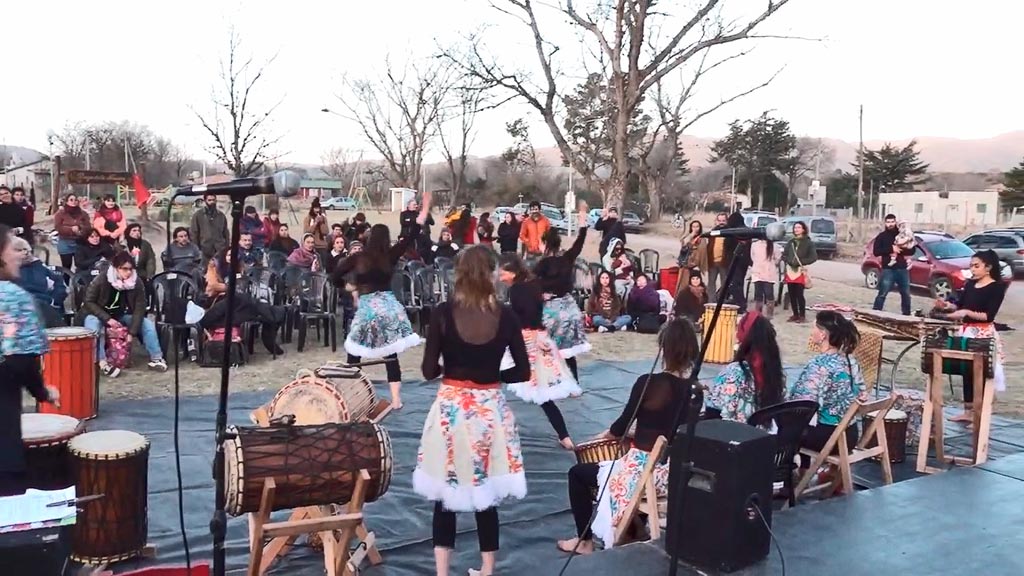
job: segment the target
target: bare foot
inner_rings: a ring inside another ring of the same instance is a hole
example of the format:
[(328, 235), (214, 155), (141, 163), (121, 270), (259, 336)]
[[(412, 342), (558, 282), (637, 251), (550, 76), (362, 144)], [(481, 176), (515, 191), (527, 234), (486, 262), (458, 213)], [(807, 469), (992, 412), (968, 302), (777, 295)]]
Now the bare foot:
[(973, 413), (966, 411), (960, 414), (949, 418), (949, 421), (954, 422), (961, 422), (966, 423), (973, 422)]
[(567, 438), (560, 439), (559, 443), (564, 449), (569, 450), (574, 450), (575, 446), (570, 437), (565, 437)]
[(587, 555), (594, 552), (594, 545), (592, 540), (587, 540), (581, 541), (577, 538), (573, 538), (566, 540), (561, 540), (557, 542), (557, 547), (560, 551), (568, 553), (573, 553), (581, 555)]
[(403, 405), (403, 404), (400, 398), (396, 398), (392, 400), (391, 405), (392, 410), (397, 411), (402, 409)]

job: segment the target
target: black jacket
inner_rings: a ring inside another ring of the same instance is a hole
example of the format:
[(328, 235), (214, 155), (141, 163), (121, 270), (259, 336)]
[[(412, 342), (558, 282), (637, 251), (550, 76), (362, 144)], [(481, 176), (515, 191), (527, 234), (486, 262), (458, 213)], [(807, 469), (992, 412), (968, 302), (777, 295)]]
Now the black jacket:
[(897, 229), (885, 229), (875, 237), (873, 244), (873, 255), (880, 257), (882, 268), (899, 269), (907, 269), (908, 265), (907, 261), (907, 257), (913, 255), (914, 249), (906, 249), (899, 252), (896, 262), (890, 266), (893, 248), (898, 231)]
[(599, 252), (602, 258), (606, 252), (608, 244), (612, 238), (619, 238), (622, 242), (624, 247), (626, 243), (626, 234), (624, 226), (619, 218), (602, 218), (595, 224), (594, 229), (602, 232), (602, 237), (599, 246)]

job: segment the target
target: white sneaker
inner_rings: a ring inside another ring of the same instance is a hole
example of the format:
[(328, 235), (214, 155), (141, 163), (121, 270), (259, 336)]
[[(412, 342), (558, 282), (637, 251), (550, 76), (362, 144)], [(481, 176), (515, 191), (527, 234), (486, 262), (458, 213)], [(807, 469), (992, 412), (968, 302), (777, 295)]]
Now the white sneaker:
[(148, 364), (149, 369), (154, 371), (165, 372), (167, 371), (168, 367), (166, 363), (163, 359), (159, 359), (155, 360), (151, 360)]
[(102, 373), (106, 376), (110, 378), (116, 378), (121, 372), (120, 368), (114, 367), (108, 364), (104, 363), (100, 365), (100, 369)]
[(609, 331), (607, 327), (603, 326), (599, 326), (597, 331), (600, 333), (606, 333)]

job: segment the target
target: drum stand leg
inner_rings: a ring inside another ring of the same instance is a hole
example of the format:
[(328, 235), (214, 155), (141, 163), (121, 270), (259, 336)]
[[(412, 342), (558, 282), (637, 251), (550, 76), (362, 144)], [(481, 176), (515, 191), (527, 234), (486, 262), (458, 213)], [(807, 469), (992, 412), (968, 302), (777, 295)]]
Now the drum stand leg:
[[(983, 353), (951, 350), (933, 350), (932, 355), (932, 371), (928, 386), (928, 397), (925, 403), (922, 420), (921, 433), (918, 449), (917, 472), (922, 473), (935, 473), (943, 470), (927, 465), (928, 448), (933, 434), (935, 443), (935, 458), (939, 463), (975, 466), (987, 461), (991, 420), (992, 403), (994, 399), (994, 383), (984, 380), (984, 357)], [(944, 455), (943, 377), (942, 363), (945, 359), (967, 360), (971, 362), (975, 382), (980, 383), (983, 389), (975, 393), (982, 398), (980, 407), (976, 401), (973, 412), (972, 448), (974, 453), (968, 458)]]

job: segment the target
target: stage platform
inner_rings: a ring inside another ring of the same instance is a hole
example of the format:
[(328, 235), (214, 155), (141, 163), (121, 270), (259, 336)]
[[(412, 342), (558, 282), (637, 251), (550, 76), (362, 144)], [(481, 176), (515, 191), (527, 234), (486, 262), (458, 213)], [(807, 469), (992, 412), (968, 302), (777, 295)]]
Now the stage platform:
[[(1016, 502), (1024, 492), (1024, 460), (1003, 458), (1024, 450), (1024, 423), (996, 417), (993, 428), (991, 453), (994, 460), (982, 470), (959, 470), (827, 502), (807, 504), (775, 515), (775, 523), (791, 574), (842, 574), (963, 574), (967, 570), (989, 574), (1024, 574), (1021, 564), (1010, 555), (1024, 549), (1024, 512)], [(500, 508), (501, 546), (498, 575), (556, 576), (568, 557), (555, 548), (555, 540), (571, 536), (574, 530), (566, 492), (566, 471), (576, 461), (572, 453), (562, 450), (540, 408), (510, 397), (522, 438), (529, 492), (525, 500), (509, 502)], [(366, 506), (368, 528), (374, 532), (385, 563), (372, 567), (364, 562), (362, 576), (420, 576), (432, 573), (431, 517), (433, 505), (413, 493), (411, 479), (423, 423), (437, 390), (436, 384), (406, 382), (403, 388), (404, 409), (383, 421), (391, 437), (394, 466), (391, 488), (383, 498)], [(87, 423), (89, 430), (120, 429), (143, 433), (151, 442), (149, 469), (149, 541), (157, 547), (157, 559), (125, 562), (111, 567), (116, 573), (153, 565), (184, 564), (185, 556), (178, 524), (178, 502), (172, 432), (173, 398), (105, 402), (98, 418)], [(214, 505), (212, 470), (216, 396), (182, 398), (180, 421), (186, 531), (192, 559), (210, 561), (212, 541), (208, 527)], [(574, 439), (581, 442), (602, 431), (620, 414), (635, 378), (651, 369), (651, 362), (592, 362), (580, 366), (584, 396), (559, 403)], [(658, 574), (667, 561), (655, 546), (642, 543), (573, 559), (567, 573), (589, 575)], [(451, 573), (459, 576), (480, 565), (473, 514), (459, 514), (459, 536)], [(246, 517), (228, 518), (227, 557), (229, 574), (244, 574), (248, 557)], [(249, 412), (271, 399), (284, 382), (267, 382), (265, 392), (231, 394), (228, 424), (249, 426)], [(317, 576), (324, 572), (320, 554), (300, 546), (272, 568), (270, 574)], [(945, 442), (951, 450), (970, 444), (966, 430), (950, 424)], [(867, 487), (876, 483), (878, 466), (866, 462), (856, 469), (859, 481)], [(769, 560), (748, 574), (780, 574), (775, 551)], [(909, 463), (894, 468), (898, 479), (917, 477)], [(711, 377), (722, 367), (708, 365), (700, 376)], [(801, 367), (787, 367), (788, 378), (795, 378)], [(378, 386), (379, 394), (386, 395), (386, 386)]]

